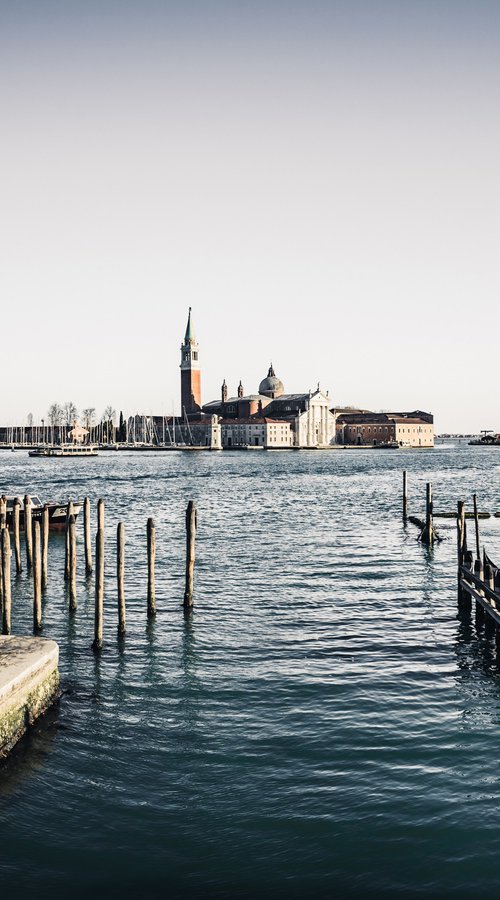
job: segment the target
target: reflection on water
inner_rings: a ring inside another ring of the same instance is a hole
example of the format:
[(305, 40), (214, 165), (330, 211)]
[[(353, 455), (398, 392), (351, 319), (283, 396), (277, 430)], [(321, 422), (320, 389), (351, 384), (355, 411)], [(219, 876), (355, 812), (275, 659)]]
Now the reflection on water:
[(59, 726), (59, 702), (56, 702), (41, 718), (30, 727), (22, 739), (16, 746), (10, 755), (0, 761), (0, 805), (12, 795), (15, 797), (20, 789), (24, 788), (27, 782), (45, 765), (48, 754), (52, 751)]
[[(418, 530), (401, 522), (401, 469), (408, 469), (410, 513), (423, 517), (426, 481), (433, 481), (435, 510), (450, 510), (476, 490), (482, 509), (500, 510), (499, 450), (456, 446), (434, 452), (358, 452), (254, 454), (103, 454), (89, 466), (84, 461), (29, 460), (23, 453), (0, 455), (3, 492), (77, 499), (106, 500), (106, 573), (104, 645), (101, 655), (92, 653), (94, 578), (85, 578), (79, 522), (78, 610), (70, 616), (63, 576), (64, 540), (51, 538), (48, 582), (43, 604), (44, 634), (60, 643), (63, 695), (59, 708), (39, 723), (0, 770), (1, 884), (7, 896), (64, 896), (71, 878), (72, 896), (104, 895), (171, 896), (329, 896), (496, 895), (497, 834), (500, 827), (500, 781), (497, 771), (500, 687), (495, 637), (456, 596), (456, 541), (453, 520), (439, 520), (443, 542), (430, 550), (417, 542)], [(182, 607), (185, 541), (183, 513), (190, 498), (199, 508), (194, 611), (185, 614)], [(118, 637), (114, 550), (117, 521), (126, 522), (127, 635)], [(145, 520), (155, 517), (157, 536), (157, 618), (147, 621)], [(13, 623), (16, 633), (31, 632), (32, 589), (25, 573), (13, 582)], [(500, 519), (480, 523), (491, 556), (500, 557)]]

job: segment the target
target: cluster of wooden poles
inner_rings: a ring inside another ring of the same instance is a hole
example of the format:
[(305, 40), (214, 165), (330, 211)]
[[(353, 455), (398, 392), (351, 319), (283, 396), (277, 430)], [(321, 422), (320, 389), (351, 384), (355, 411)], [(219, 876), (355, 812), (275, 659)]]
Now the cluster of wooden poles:
[[(31, 499), (27, 494), (23, 503), (26, 567), (33, 580), (33, 629), (36, 634), (42, 629), (42, 594), (47, 584), (48, 562), (49, 513), (47, 505), (43, 508), (41, 521), (33, 520)], [(0, 569), (0, 610), (2, 618), (2, 632), (5, 636), (11, 633), (11, 570), (12, 544), (14, 548), (16, 575), (20, 575), (22, 571), (20, 528), (20, 500), (15, 498), (12, 511), (11, 528), (7, 525), (7, 508), (6, 497), (1, 497), (0, 502), (1, 562)], [(97, 505), (97, 529), (95, 541), (95, 608), (93, 648), (98, 651), (102, 648), (103, 636), (105, 540), (104, 535), (104, 501), (100, 498)], [(74, 505), (71, 500), (67, 506), (64, 578), (68, 585), (69, 607), (71, 611), (77, 610), (77, 553), (76, 520)], [(186, 566), (184, 600), (184, 609), (188, 611), (193, 607), (194, 583), (195, 545), (197, 525), (197, 511), (194, 501), (189, 501), (186, 511)], [(116, 572), (118, 603), (118, 634), (124, 635), (126, 630), (125, 575), (125, 530), (123, 522), (117, 524), (116, 551)], [(156, 530), (153, 518), (147, 518), (147, 618), (154, 618), (156, 614), (155, 571), (156, 545)], [(93, 573), (90, 509), (90, 498), (85, 498), (83, 505), (83, 520), (85, 572), (87, 578)]]
[(488, 629), (495, 629), (497, 655), (500, 651), (500, 570), (488, 556), (484, 548), (481, 554), (481, 549), (476, 494), (473, 498), (474, 510), (475, 536), (475, 558), (473, 550), (468, 550), (465, 506), (463, 501), (458, 501), (457, 520), (458, 589), (458, 598), (459, 606), (470, 608), (473, 599), (475, 601), (476, 623), (480, 628), (484, 623)]

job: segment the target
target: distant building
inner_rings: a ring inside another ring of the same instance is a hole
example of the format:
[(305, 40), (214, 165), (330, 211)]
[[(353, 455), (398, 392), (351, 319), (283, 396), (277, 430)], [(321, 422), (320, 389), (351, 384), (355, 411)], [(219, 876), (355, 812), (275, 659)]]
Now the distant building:
[(434, 427), (432, 414), (418, 410), (410, 412), (382, 413), (376, 413), (366, 410), (336, 409), (336, 443), (347, 445), (363, 445), (372, 446), (395, 445), (402, 447), (434, 447)]
[(289, 449), (293, 444), (293, 434), (288, 421), (280, 421), (265, 417), (256, 416), (246, 419), (230, 419), (221, 421), (221, 438), (223, 448), (250, 447), (261, 447), (267, 449)]
[(266, 409), (266, 415), (274, 419), (289, 421), (293, 436), (293, 446), (301, 448), (311, 448), (326, 447), (335, 443), (335, 414), (329, 409), (331, 401), (327, 393), (322, 392), (318, 386), (316, 391), (298, 394), (280, 395), (269, 404)]
[[(324, 447), (335, 443), (335, 414), (330, 411), (330, 399), (327, 393), (322, 392), (318, 387), (316, 391), (297, 394), (285, 394), (283, 383), (276, 375), (272, 364), (265, 378), (260, 382), (258, 393), (245, 395), (241, 380), (236, 396), (229, 397), (225, 379), (222, 385), (220, 400), (215, 400), (203, 405), (203, 413), (220, 416), (225, 426), (232, 420), (246, 422), (254, 418), (272, 419), (276, 422), (288, 423), (291, 440), (288, 445), (294, 447), (310, 448)], [(224, 446), (224, 429), (222, 438)]]

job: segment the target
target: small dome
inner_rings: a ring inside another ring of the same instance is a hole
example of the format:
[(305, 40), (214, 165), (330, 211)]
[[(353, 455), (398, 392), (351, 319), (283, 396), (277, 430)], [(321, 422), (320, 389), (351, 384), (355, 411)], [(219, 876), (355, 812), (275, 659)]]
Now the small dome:
[(267, 377), (259, 384), (259, 394), (273, 398), (281, 396), (284, 392), (284, 387), (282, 381), (276, 377), (272, 364), (269, 369)]

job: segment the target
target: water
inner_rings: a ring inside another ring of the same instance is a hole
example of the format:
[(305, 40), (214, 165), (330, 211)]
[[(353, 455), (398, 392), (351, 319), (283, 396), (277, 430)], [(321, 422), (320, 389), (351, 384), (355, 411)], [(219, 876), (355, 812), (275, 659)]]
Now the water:
[[(500, 511), (500, 450), (451, 446), (429, 452), (345, 451), (322, 453), (104, 454), (95, 460), (31, 460), (23, 453), (1, 453), (1, 485), (7, 493), (37, 492), (44, 498), (106, 498), (107, 549), (105, 645), (100, 659), (92, 654), (93, 582), (86, 583), (79, 558), (78, 612), (69, 617), (63, 579), (63, 538), (51, 536), (49, 585), (44, 605), (44, 633), (60, 643), (63, 696), (58, 707), (41, 721), (0, 768), (0, 887), (5, 897), (236, 897), (489, 896), (497, 894), (500, 815), (500, 686), (493, 645), (457, 614), (455, 523), (439, 522), (445, 540), (431, 552), (417, 543), (415, 526), (401, 526), (401, 469), (409, 470), (410, 512), (423, 515), (426, 480), (434, 481), (435, 509), (450, 509), (476, 489), (482, 509)], [(183, 617), (184, 509), (191, 497), (199, 506), (195, 610), (190, 620)], [(116, 521), (126, 522), (127, 639), (117, 642), (113, 547)], [(145, 529), (149, 514), (157, 523), (157, 620), (147, 625)], [(31, 632), (31, 587), (24, 574), (13, 590), (13, 631)], [(500, 518), (480, 523), (491, 557), (500, 559)]]

